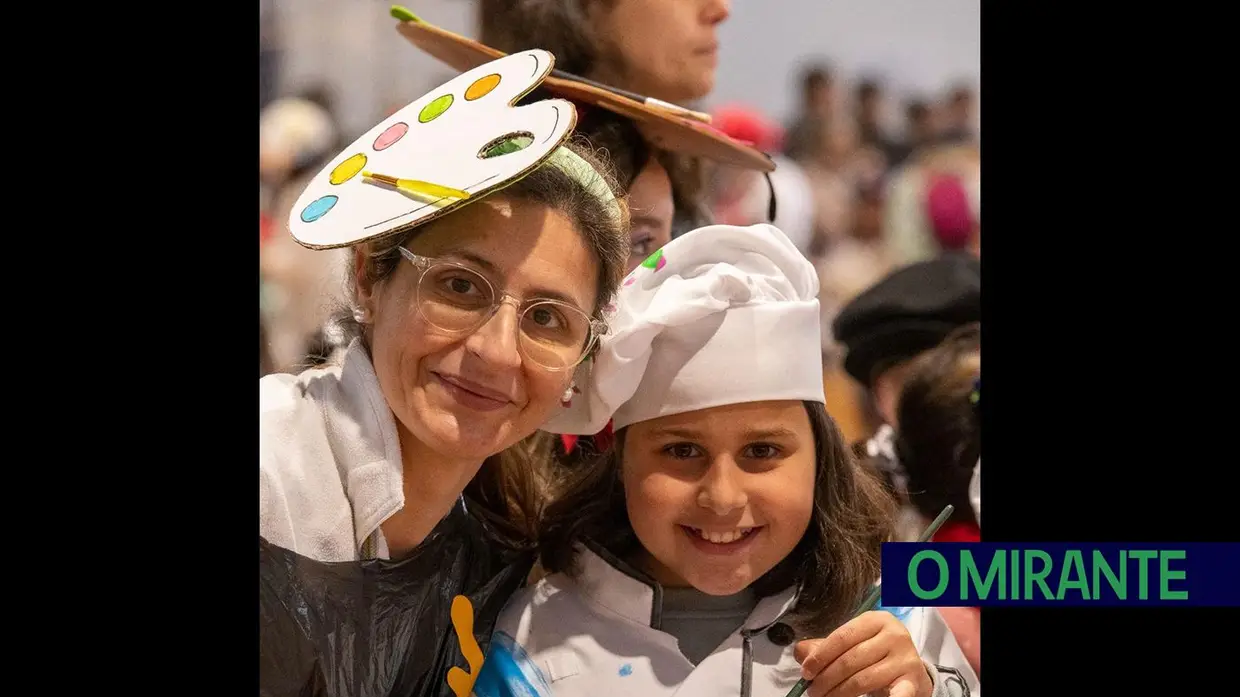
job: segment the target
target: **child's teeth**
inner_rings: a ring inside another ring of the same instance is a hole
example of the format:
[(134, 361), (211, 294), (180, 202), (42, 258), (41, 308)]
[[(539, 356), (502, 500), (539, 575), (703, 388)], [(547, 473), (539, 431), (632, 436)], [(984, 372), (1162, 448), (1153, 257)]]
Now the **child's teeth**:
[(696, 530), (697, 534), (702, 538), (717, 544), (725, 544), (737, 541), (753, 529), (751, 528), (744, 528), (746, 529), (735, 530), (724, 533), (716, 532), (708, 532), (700, 530)]

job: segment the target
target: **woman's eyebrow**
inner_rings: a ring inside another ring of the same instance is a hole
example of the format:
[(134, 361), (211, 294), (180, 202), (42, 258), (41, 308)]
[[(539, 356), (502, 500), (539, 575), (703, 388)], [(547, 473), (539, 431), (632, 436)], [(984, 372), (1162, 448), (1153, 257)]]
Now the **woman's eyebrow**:
[[(474, 252), (464, 249), (448, 248), (439, 253), (437, 257), (450, 257), (460, 259), (471, 263), (479, 267), (498, 280), (507, 280), (496, 264), (484, 257)], [(571, 305), (588, 313), (577, 299), (564, 292), (544, 287), (534, 287), (526, 294), (526, 299), (534, 298), (555, 300)]]

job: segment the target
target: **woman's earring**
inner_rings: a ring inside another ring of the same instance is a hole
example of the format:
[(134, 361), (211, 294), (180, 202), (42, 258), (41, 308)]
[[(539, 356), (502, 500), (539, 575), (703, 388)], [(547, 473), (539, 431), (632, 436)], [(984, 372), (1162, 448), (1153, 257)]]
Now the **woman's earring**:
[(574, 394), (580, 394), (580, 390), (573, 384), (571, 384), (565, 391), (562, 396), (561, 405), (566, 408), (571, 407)]
[(366, 323), (368, 316), (368, 314), (365, 308), (359, 308), (355, 308), (352, 314), (354, 320), (359, 323)]

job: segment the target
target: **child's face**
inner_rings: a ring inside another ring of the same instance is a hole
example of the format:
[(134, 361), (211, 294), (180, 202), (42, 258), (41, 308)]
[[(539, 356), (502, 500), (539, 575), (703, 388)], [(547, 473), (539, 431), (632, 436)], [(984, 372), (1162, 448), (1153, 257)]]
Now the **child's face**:
[(800, 401), (772, 401), (730, 405), (650, 420), (629, 426), (625, 436), (622, 475), (631, 525), (647, 553), (640, 562), (655, 579), (666, 586), (692, 586), (711, 595), (729, 595), (743, 590), (791, 553), (806, 531), (813, 512), (816, 464), (815, 445), (808, 414)]

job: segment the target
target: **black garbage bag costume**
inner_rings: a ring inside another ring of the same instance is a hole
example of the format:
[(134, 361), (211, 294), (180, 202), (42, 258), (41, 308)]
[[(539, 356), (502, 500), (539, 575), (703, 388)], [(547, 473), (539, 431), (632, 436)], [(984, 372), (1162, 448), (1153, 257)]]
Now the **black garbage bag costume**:
[(494, 622), (507, 600), (523, 584), (533, 564), (534, 550), (505, 541), (468, 511), (463, 499), (412, 554), (398, 561), (318, 562), (260, 539), (260, 697), (467, 697), (482, 663)]

